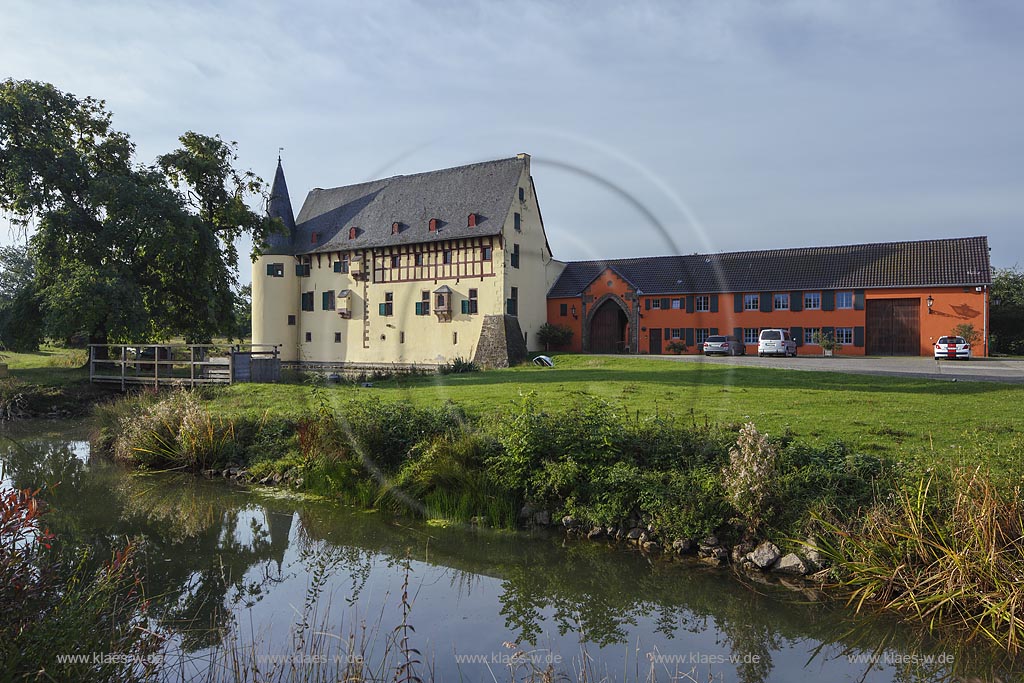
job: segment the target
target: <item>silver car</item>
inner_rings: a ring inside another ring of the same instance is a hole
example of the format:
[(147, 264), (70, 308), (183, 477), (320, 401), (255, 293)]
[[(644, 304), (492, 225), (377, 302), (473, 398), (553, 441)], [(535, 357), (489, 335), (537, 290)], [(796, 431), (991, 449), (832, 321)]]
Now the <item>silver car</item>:
[(718, 335), (714, 335), (707, 337), (703, 345), (703, 351), (706, 356), (714, 354), (720, 354), (732, 356), (741, 355), (745, 355), (745, 345), (736, 336)]
[(772, 355), (793, 356), (797, 356), (797, 346), (795, 340), (792, 339), (789, 330), (775, 328), (771, 329), (765, 329), (760, 332), (758, 347), (758, 356)]

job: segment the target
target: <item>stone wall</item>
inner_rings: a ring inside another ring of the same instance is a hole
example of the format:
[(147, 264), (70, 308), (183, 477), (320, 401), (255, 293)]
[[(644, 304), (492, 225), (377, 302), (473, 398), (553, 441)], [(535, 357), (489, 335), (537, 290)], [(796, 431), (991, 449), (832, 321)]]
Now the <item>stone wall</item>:
[(490, 368), (501, 367), (507, 367), (520, 363), (529, 355), (517, 317), (506, 315), (485, 315), (483, 321), (482, 329), (473, 360), (477, 366)]

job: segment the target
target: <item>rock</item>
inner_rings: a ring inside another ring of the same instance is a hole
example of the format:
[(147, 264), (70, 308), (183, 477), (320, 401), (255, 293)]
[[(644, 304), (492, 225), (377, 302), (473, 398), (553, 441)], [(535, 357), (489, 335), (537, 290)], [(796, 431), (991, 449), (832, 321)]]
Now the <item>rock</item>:
[(605, 528), (598, 526), (594, 526), (586, 535), (587, 538), (591, 540), (599, 539), (605, 535)]
[(202, 472), (202, 476), (208, 479), (210, 479), (217, 474), (216, 470), (212, 469), (203, 469)]
[(807, 564), (809, 571), (817, 571), (825, 567), (825, 563), (824, 558), (818, 549), (818, 541), (816, 537), (810, 536), (801, 548), (801, 554)]
[(275, 484), (273, 475), (267, 475), (258, 482), (262, 485), (269, 486)]
[(730, 554), (731, 561), (738, 566), (743, 563), (747, 555), (755, 549), (755, 545), (751, 542), (742, 542), (732, 547)]
[(691, 539), (675, 539), (672, 544), (672, 548), (676, 553), (681, 555), (694, 553), (695, 549), (695, 545)]
[(728, 553), (723, 547), (715, 546), (710, 549), (709, 553), (700, 557), (701, 562), (717, 567), (725, 565), (728, 559)]
[(700, 541), (700, 544), (705, 546), (712, 547), (719, 545), (719, 540), (715, 534), (711, 534)]
[(642, 542), (641, 546), (645, 551), (654, 552), (660, 550), (661, 546), (658, 542), (654, 541), (646, 541)]
[(641, 531), (640, 535), (637, 539), (638, 544), (645, 544), (651, 540), (651, 535), (646, 531)]
[(627, 532), (625, 536), (627, 540), (634, 541), (638, 541), (640, 537), (643, 532), (640, 528), (634, 527)]
[(543, 510), (535, 513), (534, 516), (534, 523), (539, 526), (548, 526), (550, 523), (550, 516), (549, 512)]
[(614, 538), (616, 534), (617, 530), (617, 526), (610, 526), (605, 527), (605, 532), (607, 536)]
[(300, 477), (298, 477), (293, 481), (293, 485), (297, 488), (301, 488), (303, 486), (304, 482), (304, 478)]
[(562, 526), (567, 529), (574, 529), (578, 524), (577, 520), (570, 515), (565, 515), (561, 520)]
[(794, 553), (789, 553), (775, 562), (772, 566), (772, 571), (783, 574), (796, 575), (802, 576), (808, 573), (808, 568), (803, 559)]
[(769, 541), (765, 541), (760, 544), (745, 557), (763, 570), (771, 567), (781, 556), (781, 552), (778, 547)]
[(535, 512), (532, 507), (528, 503), (521, 508), (519, 512), (519, 519), (524, 521), (532, 518)]
[(235, 476), (237, 480), (244, 481), (249, 478), (249, 471), (242, 469), (237, 472)]

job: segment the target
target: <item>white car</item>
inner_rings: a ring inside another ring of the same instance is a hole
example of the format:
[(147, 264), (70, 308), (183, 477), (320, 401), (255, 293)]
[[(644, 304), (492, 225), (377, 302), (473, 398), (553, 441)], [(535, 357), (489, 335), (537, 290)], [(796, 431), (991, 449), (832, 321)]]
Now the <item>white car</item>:
[(789, 331), (785, 329), (771, 328), (773, 329), (765, 329), (760, 332), (758, 344), (758, 355), (763, 356), (768, 355), (797, 356), (797, 346), (795, 340), (793, 340)]
[(934, 357), (936, 360), (943, 359), (958, 359), (969, 360), (971, 357), (971, 345), (965, 338), (957, 336), (944, 336), (939, 339), (934, 346)]

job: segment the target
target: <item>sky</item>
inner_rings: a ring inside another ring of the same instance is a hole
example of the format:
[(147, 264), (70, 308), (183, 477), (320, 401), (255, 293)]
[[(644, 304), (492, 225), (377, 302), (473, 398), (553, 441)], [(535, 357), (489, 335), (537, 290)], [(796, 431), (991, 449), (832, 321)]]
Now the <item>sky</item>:
[(320, 2), (4, 0), (0, 18), (0, 78), (45, 80), (68, 92), (105, 99), (117, 127), (133, 136), (142, 163), (175, 148), (178, 136), (189, 129), (238, 141), (239, 164), (271, 181), (280, 149), (295, 211), (312, 187), (330, 187), (528, 153), (549, 240), (556, 259), (575, 260), (988, 235), (994, 267), (1024, 266), (1024, 4), (1010, 0), (834, 0), (625, 2), (345, 0)]

